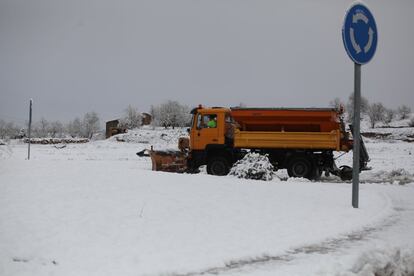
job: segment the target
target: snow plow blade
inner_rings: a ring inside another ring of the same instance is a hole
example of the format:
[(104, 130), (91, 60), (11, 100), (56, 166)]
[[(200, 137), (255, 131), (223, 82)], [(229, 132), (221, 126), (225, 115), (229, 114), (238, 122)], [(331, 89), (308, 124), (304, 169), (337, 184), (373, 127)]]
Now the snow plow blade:
[(182, 173), (187, 170), (187, 154), (183, 152), (170, 150), (164, 151), (157, 151), (152, 149), (150, 150), (144, 150), (137, 153), (139, 157), (147, 156), (151, 157), (152, 163), (152, 171), (158, 171), (173, 172)]

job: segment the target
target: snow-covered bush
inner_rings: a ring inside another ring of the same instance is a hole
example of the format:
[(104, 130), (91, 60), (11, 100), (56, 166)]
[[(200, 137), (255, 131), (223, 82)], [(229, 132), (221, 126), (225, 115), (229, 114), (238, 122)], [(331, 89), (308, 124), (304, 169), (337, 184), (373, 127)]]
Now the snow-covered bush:
[(262, 180), (268, 181), (273, 179), (274, 175), (274, 166), (270, 163), (267, 155), (261, 155), (257, 153), (248, 153), (244, 158), (236, 162), (228, 174), (235, 176), (239, 178)]
[(391, 171), (387, 171), (381, 170), (372, 173), (362, 174), (360, 178), (361, 182), (368, 183), (386, 183), (403, 185), (414, 182), (414, 174), (411, 173), (402, 168), (398, 169), (395, 169)]
[(409, 125), (410, 127), (414, 127), (414, 117), (410, 120)]
[(404, 169), (394, 169), (396, 170), (392, 170), (389, 174), (389, 178), (395, 183), (402, 185), (413, 182), (414, 178), (414, 175), (410, 173)]

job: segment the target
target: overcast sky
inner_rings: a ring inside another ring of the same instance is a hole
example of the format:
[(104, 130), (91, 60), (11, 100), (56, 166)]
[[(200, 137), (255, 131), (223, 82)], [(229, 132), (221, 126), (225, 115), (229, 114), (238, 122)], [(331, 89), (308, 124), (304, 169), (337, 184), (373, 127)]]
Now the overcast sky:
[[(200, 104), (211, 106), (234, 106), (242, 102), (249, 106), (300, 107), (324, 107), (336, 96), (346, 100), (353, 90), (353, 64), (344, 50), (341, 34), (343, 18), (352, 1), (308, 0), (295, 1), (229, 0), (168, 0), (162, 1), (112, 0), (0, 0), (0, 119), (23, 124), (27, 118), (29, 98), (34, 98), (34, 119), (62, 120), (67, 121), (91, 111), (96, 111), (103, 121), (119, 117), (129, 104), (144, 112), (154, 105), (170, 99), (192, 106)], [(366, 0), (365, 4), (370, 8), (376, 19), (378, 31), (378, 47), (374, 59), (362, 68), (362, 94), (371, 102), (381, 102), (388, 107), (395, 108), (403, 104), (414, 106), (414, 1)]]

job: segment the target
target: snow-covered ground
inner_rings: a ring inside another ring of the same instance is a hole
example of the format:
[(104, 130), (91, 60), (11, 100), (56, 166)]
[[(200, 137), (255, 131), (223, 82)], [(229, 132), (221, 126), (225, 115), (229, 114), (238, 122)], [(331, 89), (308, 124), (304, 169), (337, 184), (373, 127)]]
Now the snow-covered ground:
[[(351, 185), (331, 176), (322, 178), (318, 183), (299, 179), (286, 179), (286, 172), (282, 169), (272, 181), (245, 180), (230, 176), (222, 177), (211, 176), (203, 172), (195, 175), (152, 172), (149, 158), (138, 158), (135, 153), (152, 145), (158, 149), (175, 148), (178, 136), (186, 134), (184, 129), (168, 130), (147, 128), (134, 131), (105, 140), (81, 144), (69, 144), (63, 148), (52, 145), (31, 145), (31, 160), (26, 160), (28, 146), (16, 140), (0, 147), (0, 275), (264, 275), (371, 275), (375, 272), (393, 271), (400, 275), (414, 270), (414, 143), (392, 140), (365, 139), (373, 170), (361, 173), (360, 208), (351, 208)], [(352, 164), (352, 153), (338, 159), (342, 163)]]

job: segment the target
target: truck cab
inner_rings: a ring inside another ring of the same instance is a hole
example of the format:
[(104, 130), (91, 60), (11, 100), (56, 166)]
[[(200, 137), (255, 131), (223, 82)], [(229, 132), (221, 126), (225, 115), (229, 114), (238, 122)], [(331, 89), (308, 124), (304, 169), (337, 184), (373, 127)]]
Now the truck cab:
[(225, 137), (229, 127), (228, 126), (226, 130), (226, 120), (230, 122), (231, 120), (230, 109), (222, 108), (202, 108), (200, 107), (192, 111), (193, 117), (191, 124), (190, 135), (190, 150), (206, 150), (206, 148), (214, 146), (224, 145), (226, 141)]
[(215, 107), (217, 108), (204, 108), (201, 106), (192, 110), (192, 118), (190, 132), (190, 141), (189, 145), (190, 149), (188, 161), (189, 168), (194, 168), (196, 171), (200, 165), (207, 165), (207, 171), (209, 174), (220, 175), (226, 175), (228, 172), (234, 160), (234, 149), (232, 146), (232, 133), (234, 133), (234, 122), (231, 116), (231, 110), (227, 108)]

